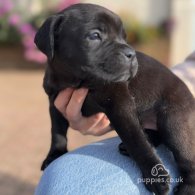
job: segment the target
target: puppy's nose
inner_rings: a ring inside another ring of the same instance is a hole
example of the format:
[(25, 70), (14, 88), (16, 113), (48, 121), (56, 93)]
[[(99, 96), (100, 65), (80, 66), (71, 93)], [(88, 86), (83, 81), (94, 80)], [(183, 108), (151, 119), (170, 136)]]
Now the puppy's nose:
[(123, 54), (129, 59), (130, 59), (135, 56), (135, 51), (127, 47), (123, 50)]

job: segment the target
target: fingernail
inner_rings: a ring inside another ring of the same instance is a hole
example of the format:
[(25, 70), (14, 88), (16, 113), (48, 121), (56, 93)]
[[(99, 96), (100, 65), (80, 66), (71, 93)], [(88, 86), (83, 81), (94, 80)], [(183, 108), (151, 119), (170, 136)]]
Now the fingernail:
[(88, 89), (84, 88), (80, 88), (79, 90), (78, 88), (78, 93), (81, 94), (86, 94), (88, 91)]
[(66, 88), (65, 91), (73, 91), (75, 89), (71, 88)]
[(67, 94), (72, 93), (74, 89), (72, 88), (67, 88), (63, 90), (60, 92)]

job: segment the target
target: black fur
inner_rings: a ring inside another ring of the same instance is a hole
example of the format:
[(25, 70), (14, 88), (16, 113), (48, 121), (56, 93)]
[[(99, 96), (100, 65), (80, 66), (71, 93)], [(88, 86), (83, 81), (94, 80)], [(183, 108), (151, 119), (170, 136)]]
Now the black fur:
[[(126, 41), (126, 37), (121, 20), (117, 15), (102, 7), (90, 4), (76, 4), (49, 18), (42, 26), (36, 35), (35, 42), (38, 48), (48, 56), (48, 64), (44, 80), (44, 88), (49, 97), (50, 103), (50, 112), (52, 124), (52, 141), (50, 150), (48, 155), (42, 166), (42, 171), (51, 162), (67, 151), (66, 145), (67, 145), (66, 135), (68, 126), (68, 122), (59, 112), (54, 105), (54, 100), (60, 90), (69, 87), (77, 88), (84, 87), (89, 88), (89, 92), (82, 108), (82, 112), (85, 117), (101, 111), (107, 115), (123, 142), (122, 150), (124, 150), (124, 146), (140, 167), (144, 177), (152, 179), (151, 170), (155, 165), (162, 163), (145, 135), (143, 124), (145, 114), (152, 111), (156, 116), (158, 133), (157, 133), (158, 139), (168, 147), (173, 153), (184, 181), (178, 188), (176, 194), (181, 195), (186, 194), (191, 195), (195, 195), (195, 141), (194, 137), (195, 123), (195, 102), (193, 96), (183, 82), (164, 66), (154, 59), (140, 52), (134, 50)], [(168, 193), (169, 187), (169, 182), (162, 181), (146, 185), (148, 189), (156, 194), (164, 195)], [(166, 170), (162, 170), (160, 179), (169, 179)], [(155, 141), (150, 134), (149, 139)]]

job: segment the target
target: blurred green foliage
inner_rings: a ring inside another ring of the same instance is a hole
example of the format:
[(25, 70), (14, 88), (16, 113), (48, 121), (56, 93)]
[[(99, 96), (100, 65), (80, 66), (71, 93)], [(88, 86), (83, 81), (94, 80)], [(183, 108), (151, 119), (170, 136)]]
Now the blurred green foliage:
[(15, 44), (21, 43), (21, 35), (18, 30), (19, 29), (17, 29), (13, 26), (9, 25), (7, 21), (6, 20), (1, 18), (0, 21), (0, 43), (4, 45)]

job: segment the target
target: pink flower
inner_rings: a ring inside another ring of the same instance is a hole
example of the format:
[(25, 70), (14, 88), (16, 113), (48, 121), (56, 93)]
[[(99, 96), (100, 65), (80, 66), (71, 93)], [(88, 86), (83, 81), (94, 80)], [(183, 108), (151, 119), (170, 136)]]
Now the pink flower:
[(35, 48), (34, 40), (34, 36), (27, 35), (23, 37), (25, 38), (22, 39), (22, 42), (25, 48)]
[(25, 49), (24, 55), (27, 60), (33, 61), (37, 62), (41, 64), (46, 63), (47, 59), (46, 56), (39, 51), (37, 49), (34, 43), (35, 29), (34, 31), (33, 27), (27, 24), (24, 24), (20, 29), (20, 30), (24, 35), (23, 39), (22, 40), (23, 45)]
[(25, 23), (20, 26), (19, 27), (19, 31), (23, 34), (30, 34), (28, 35), (33, 34), (35, 33), (35, 32), (33, 28), (30, 24), (26, 23)]
[(12, 1), (8, 0), (0, 0), (0, 16), (2, 16), (9, 12), (13, 9), (13, 5)]
[(46, 56), (37, 50), (35, 49), (30, 49), (26, 50), (24, 54), (26, 59), (30, 60), (31, 61), (35, 61), (42, 64), (45, 63), (46, 63), (47, 59)]
[(58, 12), (59, 11), (66, 8), (67, 7), (69, 7), (71, 5), (76, 4), (80, 2), (79, 0), (61, 0), (59, 3), (58, 7), (57, 8)]
[(14, 26), (18, 26), (20, 24), (21, 20), (19, 15), (17, 14), (12, 14), (11, 16), (10, 14), (9, 20), (9, 24)]

